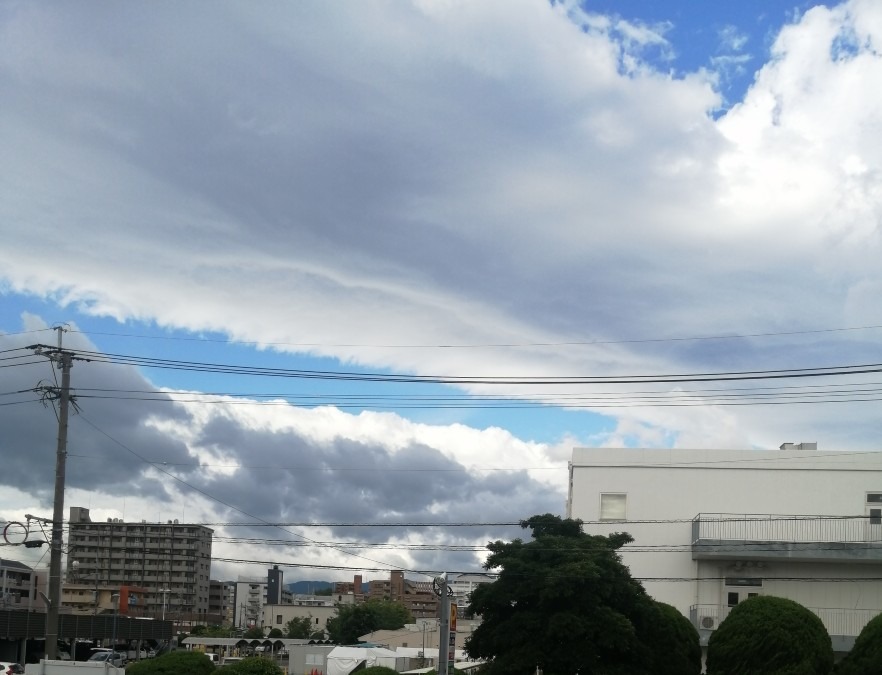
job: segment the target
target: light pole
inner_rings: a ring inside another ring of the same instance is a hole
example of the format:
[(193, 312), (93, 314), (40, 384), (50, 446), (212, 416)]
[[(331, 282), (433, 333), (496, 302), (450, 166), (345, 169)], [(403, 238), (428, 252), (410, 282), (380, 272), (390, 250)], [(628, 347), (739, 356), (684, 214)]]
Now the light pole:
[(162, 605), (162, 619), (164, 622), (165, 617), (167, 602), (167, 595), (172, 592), (171, 589), (166, 588), (164, 589), (159, 589), (158, 593), (161, 593), (163, 598)]

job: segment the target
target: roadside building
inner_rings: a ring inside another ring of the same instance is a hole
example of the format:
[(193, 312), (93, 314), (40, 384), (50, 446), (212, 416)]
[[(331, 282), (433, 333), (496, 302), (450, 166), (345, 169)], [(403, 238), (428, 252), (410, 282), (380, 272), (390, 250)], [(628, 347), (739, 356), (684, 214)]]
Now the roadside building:
[(585, 521), (584, 531), (594, 534), (628, 531), (636, 540), (622, 549), (622, 560), (653, 597), (677, 607), (699, 630), (704, 642), (736, 604), (754, 595), (767, 594), (791, 599), (814, 611), (825, 624), (838, 651), (847, 651), (865, 624), (882, 610), (882, 489), (882, 454), (819, 452), (814, 444), (783, 444), (778, 451), (662, 450), (598, 448), (575, 448), (570, 466), (567, 516)]

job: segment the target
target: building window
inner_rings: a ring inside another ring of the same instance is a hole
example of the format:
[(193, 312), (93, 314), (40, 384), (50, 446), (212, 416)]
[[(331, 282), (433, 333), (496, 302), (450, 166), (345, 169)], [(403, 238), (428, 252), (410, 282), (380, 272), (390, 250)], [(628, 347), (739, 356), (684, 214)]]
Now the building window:
[(871, 525), (878, 525), (882, 524), (882, 509), (878, 508), (870, 508), (869, 511), (869, 520)]
[(283, 615), (277, 615), (276, 619), (276, 623), (278, 624), (282, 624), (283, 622)]
[(763, 578), (730, 577), (725, 577), (725, 586), (738, 586), (759, 587), (763, 587)]
[(882, 503), (882, 492), (871, 492), (867, 494), (867, 503)]
[(600, 496), (600, 520), (618, 521), (622, 521), (626, 520), (626, 494), (622, 493), (602, 493)]
[(739, 598), (739, 594), (736, 592), (727, 592), (727, 603), (728, 607), (734, 607), (738, 604)]

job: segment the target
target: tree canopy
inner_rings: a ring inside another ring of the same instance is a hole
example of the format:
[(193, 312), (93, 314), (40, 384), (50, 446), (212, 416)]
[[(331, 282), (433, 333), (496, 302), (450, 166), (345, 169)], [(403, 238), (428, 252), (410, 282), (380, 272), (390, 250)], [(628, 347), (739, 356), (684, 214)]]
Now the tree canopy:
[(261, 639), (265, 638), (263, 629), (255, 626), (246, 630), (243, 636), (246, 639)]
[(791, 600), (770, 596), (756, 596), (737, 605), (709, 638), (707, 657), (707, 675), (742, 675), (749, 673), (756, 675), (827, 675), (832, 671), (834, 658), (831, 639), (820, 619), (808, 609)]
[(621, 562), (617, 550), (632, 539), (626, 532), (602, 536), (584, 534), (581, 521), (546, 514), (532, 517), (520, 524), (532, 532), (532, 541), (493, 542), (488, 545), (490, 553), (485, 566), (489, 570), (499, 570), (497, 580), (479, 587), (472, 593), (469, 611), (483, 619), (467, 641), (466, 649), (470, 656), (488, 661), (482, 673), (493, 675), (504, 673), (530, 675), (540, 666), (546, 675), (593, 674), (647, 675), (654, 673), (650, 629), (659, 619), (659, 609)]
[(336, 608), (336, 616), (328, 621), (327, 628), (332, 640), (340, 644), (355, 644), (361, 636), (377, 630), (387, 629), (392, 630), (398, 629), (413, 621), (412, 616), (408, 609), (401, 603), (376, 599), (372, 599), (360, 604), (346, 605), (338, 604)]
[(288, 621), (285, 626), (288, 638), (297, 639), (307, 639), (311, 637), (313, 626), (313, 620), (309, 617), (295, 617)]

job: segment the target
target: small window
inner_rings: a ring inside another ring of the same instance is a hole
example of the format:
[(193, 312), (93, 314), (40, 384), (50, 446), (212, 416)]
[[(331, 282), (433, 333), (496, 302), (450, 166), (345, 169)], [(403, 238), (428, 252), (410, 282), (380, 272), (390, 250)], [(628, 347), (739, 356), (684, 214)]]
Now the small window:
[(727, 601), (728, 607), (734, 607), (738, 604), (739, 600), (739, 594), (736, 592), (727, 592)]
[(878, 508), (870, 508), (869, 511), (869, 519), (871, 525), (878, 525), (882, 524), (882, 509)]
[(725, 584), (728, 586), (739, 586), (758, 587), (762, 587), (763, 583), (763, 578), (757, 578), (731, 577), (725, 577)]
[(626, 520), (626, 494), (620, 493), (602, 493), (600, 507), (600, 520), (622, 521)]
[(283, 622), (283, 616), (281, 615), (277, 615), (276, 619), (276, 623), (278, 624), (282, 624)]
[(882, 492), (872, 492), (867, 494), (867, 503), (882, 503)]

